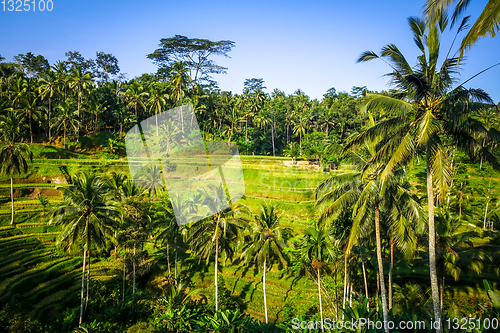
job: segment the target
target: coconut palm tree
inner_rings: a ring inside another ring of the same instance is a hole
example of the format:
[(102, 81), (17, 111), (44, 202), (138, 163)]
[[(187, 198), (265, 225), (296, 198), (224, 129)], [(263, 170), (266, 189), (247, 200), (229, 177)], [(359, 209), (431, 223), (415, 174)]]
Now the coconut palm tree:
[(52, 99), (57, 92), (57, 79), (56, 74), (52, 71), (47, 71), (45, 75), (39, 79), (40, 84), (39, 89), (40, 96), (42, 100), (48, 97), (48, 136), (49, 142), (51, 139), (51, 127), (52, 105)]
[(298, 117), (300, 118), (299, 119), (295, 124), (293, 128), (293, 132), (295, 135), (299, 135), (299, 144), (300, 156), (302, 156), (302, 137), (305, 136), (306, 130), (307, 119), (306, 116), (302, 115)]
[[(304, 235), (299, 243), (299, 246), (303, 259), (311, 264), (317, 275), (318, 289), (319, 304), (321, 323), (323, 323), (323, 312), (321, 292), (321, 271), (325, 269), (326, 263), (336, 258), (336, 250), (338, 246), (338, 243), (333, 234), (317, 225), (315, 227), (311, 227), (306, 230)], [(322, 330), (324, 333), (324, 328), (322, 324)]]
[(127, 102), (127, 106), (134, 109), (136, 117), (138, 117), (138, 113), (137, 110), (140, 105), (146, 112), (146, 106), (144, 103), (144, 98), (148, 97), (148, 93), (144, 91), (144, 87), (136, 82), (134, 82), (129, 85), (126, 91), (124, 92), (125, 98)]
[[(69, 87), (74, 90), (77, 96), (77, 112), (79, 118), (81, 109), (82, 99), (85, 93), (89, 91), (93, 87), (94, 83), (90, 72), (84, 72), (81, 66), (75, 66), (71, 68), (71, 70), (69, 83)], [(79, 124), (77, 127), (77, 142), (79, 137)]]
[(28, 145), (19, 142), (24, 129), (27, 125), (22, 122), (22, 114), (11, 111), (0, 117), (0, 134), (2, 142), (2, 145), (0, 149), (0, 169), (3, 175), (10, 175), (11, 215), (11, 224), (14, 224), (14, 201), (13, 180), (13, 176), (15, 173), (20, 174), (28, 171), (29, 165), (28, 167), (27, 158), (32, 162), (33, 155)]
[(80, 122), (78, 115), (78, 111), (74, 109), (72, 101), (68, 99), (56, 107), (58, 112), (52, 124), (52, 127), (59, 131), (63, 128), (63, 139), (64, 149), (67, 149), (66, 141), (67, 131), (77, 131)]
[[(467, 49), (472, 48), (479, 39), (489, 36), (494, 37), (499, 32), (500, 26), (500, 2), (493, 0), (489, 0), (478, 18), (462, 41), (460, 49), (460, 56), (462, 57)], [(441, 13), (447, 10), (453, 3), (457, 3), (452, 18), (452, 24), (456, 21), (462, 13), (466, 10), (470, 3), (470, 1), (438, 0), (427, 0), (424, 6), (424, 10), (428, 18), (432, 20), (438, 18)]]
[(162, 197), (160, 201), (156, 202), (154, 219), (156, 222), (155, 227), (157, 231), (155, 238), (155, 244), (158, 244), (162, 247), (166, 247), (166, 253), (169, 275), (171, 275), (170, 266), (170, 247), (173, 246), (174, 250), (174, 276), (177, 280), (178, 274), (178, 264), (177, 266), (179, 244), (182, 244), (182, 234), (185, 229), (182, 227), (194, 219), (197, 212), (197, 206), (193, 197), (183, 198), (176, 194), (171, 197)]
[[(384, 138), (383, 147), (371, 158), (370, 163), (385, 163), (385, 168), (380, 175), (382, 183), (386, 182), (397, 166), (409, 162), (419, 150), (424, 148), (426, 153), (429, 247), (429, 264), (434, 313), (435, 319), (439, 322), (441, 317), (436, 262), (434, 208), (436, 198), (433, 187), (437, 188), (437, 199), (442, 201), (446, 196), (451, 178), (451, 172), (447, 154), (442, 144), (440, 135), (446, 133), (458, 147), (464, 149), (471, 155), (482, 155), (496, 167), (500, 168), (496, 160), (476, 139), (480, 134), (498, 138), (498, 131), (488, 130), (478, 121), (471, 117), (470, 101), (492, 103), (491, 98), (481, 89), (467, 89), (463, 86), (467, 81), (453, 88), (459, 58), (446, 56), (441, 65), (437, 62), (440, 55), (440, 39), (448, 21), (442, 12), (439, 20), (427, 22), (418, 18), (408, 19), (417, 46), (421, 53), (414, 67), (410, 66), (405, 57), (395, 45), (391, 44), (383, 47), (380, 56), (372, 51), (365, 51), (357, 61), (362, 62), (380, 59), (388, 62), (392, 69), (388, 75), (396, 89), (393, 96), (378, 94), (367, 94), (364, 109), (368, 111), (384, 107), (392, 116), (358, 135), (350, 143), (348, 147), (379, 137)], [(467, 21), (463, 21), (458, 31), (464, 30)], [(441, 327), (437, 332), (443, 332)]]
[(18, 110), (25, 115), (28, 120), (30, 135), (30, 143), (33, 143), (33, 137), (32, 120), (37, 120), (41, 119), (40, 114), (43, 109), (38, 103), (38, 98), (31, 94), (27, 94), (22, 98), (21, 103), (22, 107)]
[(163, 177), (159, 166), (151, 164), (148, 164), (142, 168), (135, 177), (137, 186), (143, 188), (150, 193), (149, 195), (151, 202), (155, 196), (163, 189)]
[[(62, 231), (58, 237), (57, 244), (65, 244), (68, 248), (80, 242), (83, 249), (83, 259), (80, 314), (79, 323), (82, 324), (84, 307), (85, 269), (86, 261), (88, 256), (90, 265), (90, 253), (92, 245), (98, 248), (102, 247), (106, 245), (106, 240), (111, 238), (117, 225), (120, 215), (119, 207), (116, 201), (110, 196), (110, 192), (105, 177), (80, 172), (72, 176), (72, 184), (68, 186), (60, 186), (55, 189), (61, 191), (64, 199), (64, 203), (52, 212), (49, 224), (53, 223), (62, 227)], [(90, 274), (90, 267), (87, 273)], [(89, 287), (87, 284), (87, 291)]]
[(168, 97), (164, 94), (161, 92), (161, 88), (159, 84), (154, 84), (151, 89), (149, 93), (149, 98), (146, 104), (146, 105), (150, 107), (150, 112), (155, 114), (155, 120), (156, 124), (157, 136), (159, 135), (159, 131), (158, 120), (157, 116), (162, 110), (166, 106)]
[(255, 224), (251, 226), (250, 237), (250, 241), (246, 247), (242, 251), (241, 257), (246, 259), (247, 264), (252, 258), (262, 270), (263, 274), (263, 288), (266, 325), (268, 322), (268, 317), (266, 291), (266, 271), (276, 262), (287, 267), (287, 261), (284, 250), (288, 245), (288, 241), (292, 236), (293, 233), (291, 229), (279, 227), (280, 217), (277, 211), (277, 207), (266, 203), (260, 207), (260, 212), (255, 220)]
[(202, 193), (204, 197), (203, 205), (207, 207), (212, 214), (206, 218), (193, 223), (190, 228), (187, 242), (192, 244), (192, 250), (200, 256), (200, 261), (205, 256), (207, 265), (213, 253), (214, 256), (215, 266), (214, 280), (215, 290), (215, 309), (218, 310), (218, 269), (219, 257), (222, 253), (225, 259), (231, 259), (235, 251), (235, 245), (243, 243), (243, 231), (247, 226), (247, 222), (248, 208), (240, 203), (230, 204), (228, 207), (226, 194), (222, 184), (218, 186), (210, 185), (208, 191), (204, 189)]
[[(382, 258), (381, 221), (387, 225), (402, 252), (410, 253), (415, 249), (416, 243), (411, 222), (418, 222), (421, 218), (421, 211), (417, 197), (411, 193), (405, 182), (403, 170), (398, 169), (388, 182), (382, 182), (380, 177), (384, 166), (380, 164), (367, 164), (369, 156), (375, 156), (376, 141), (365, 145), (365, 151), (358, 153), (351, 152), (351, 162), (358, 163), (358, 167), (345, 169), (325, 181), (318, 186), (316, 195), (317, 201), (316, 205), (321, 213), (318, 222), (327, 227), (344, 211), (349, 208), (353, 208), (352, 217), (353, 221), (345, 251), (345, 285), (347, 281), (347, 262), (353, 247), (363, 238), (375, 233), (376, 251), (381, 293), (382, 308), (384, 320), (388, 322), (388, 317), (383, 263)], [(371, 221), (375, 222), (373, 226)]]

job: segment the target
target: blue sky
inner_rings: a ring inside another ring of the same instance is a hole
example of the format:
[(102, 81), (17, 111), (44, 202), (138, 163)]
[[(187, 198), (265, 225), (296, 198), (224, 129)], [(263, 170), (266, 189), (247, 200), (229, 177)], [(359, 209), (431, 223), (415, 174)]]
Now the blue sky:
[[(44, 55), (51, 64), (58, 60), (63, 60), (65, 51), (80, 51), (85, 58), (94, 58), (97, 50), (111, 53), (118, 58), (121, 71), (131, 78), (146, 72), (155, 72), (156, 66), (145, 56), (157, 48), (160, 39), (179, 35), (216, 40), (232, 40), (236, 45), (229, 54), (231, 58), (214, 57), (215, 62), (228, 68), (227, 75), (215, 75), (221, 89), (241, 93), (245, 78), (264, 78), (268, 93), (276, 87), (290, 94), (299, 88), (313, 98), (320, 98), (331, 86), (340, 91), (350, 91), (352, 86), (367, 86), (371, 91), (387, 89), (387, 80), (381, 76), (391, 69), (382, 62), (356, 64), (356, 60), (364, 50), (379, 51), (381, 47), (389, 43), (397, 44), (412, 65), (417, 54), (406, 19), (410, 16), (419, 16), (424, 1), (362, 1), (352, 2), (332, 0), (308, 1), (171, 1), (150, 0), (146, 1), (106, 0), (52, 0), (54, 5), (52, 12), (13, 12), (3, 11), (0, 3), (0, 54), (10, 61), (15, 54), (30, 52)], [(488, 66), (499, 62), (500, 45), (498, 37), (480, 40), (476, 47), (469, 53), (462, 72), (461, 82)], [(472, 80), (467, 87), (480, 87), (487, 91), (496, 102), (500, 102), (500, 89), (497, 83), (500, 72), (500, 66)], [(466, 13), (476, 18), (487, 1), (474, 0)], [(449, 47), (449, 40), (445, 39), (442, 44)]]

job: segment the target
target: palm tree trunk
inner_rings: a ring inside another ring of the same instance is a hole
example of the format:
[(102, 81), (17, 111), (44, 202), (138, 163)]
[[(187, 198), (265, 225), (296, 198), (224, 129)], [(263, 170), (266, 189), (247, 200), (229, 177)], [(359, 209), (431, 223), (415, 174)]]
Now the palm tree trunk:
[[(360, 255), (361, 259), (362, 267), (364, 282), (365, 291), (366, 299), (369, 299), (368, 287), (366, 273), (364, 261), (363, 256), (361, 250), (362, 249), (358, 246), (360, 251)], [(368, 301), (367, 307), (369, 310), (369, 303)]]
[[(482, 169), (483, 155), (481, 155), (480, 162), (480, 170)], [(482, 149), (484, 147), (486, 138), (485, 136), (483, 139), (482, 145)]]
[(346, 305), (347, 289), (347, 254), (345, 254), (344, 272), (344, 280), (343, 297), (343, 307), (345, 310)]
[(263, 288), (264, 300), (265, 314), (266, 324), (268, 324), (268, 317), (267, 306), (266, 289), (265, 277), (266, 275), (266, 265), (267, 257), (264, 261), (263, 272)]
[(89, 297), (90, 283), (90, 273), (91, 255), (91, 251), (89, 248), (88, 253), (88, 261), (87, 278), (87, 283), (86, 296), (85, 307), (85, 311), (86, 311), (88, 304)]
[(335, 314), (337, 320), (338, 318), (338, 296), (337, 279), (337, 260), (335, 263), (334, 277), (335, 293)]
[(158, 124), (157, 113), (156, 111), (155, 115), (156, 129), (156, 133), (158, 137), (159, 135), (159, 131)]
[(167, 244), (167, 258), (168, 272), (170, 278), (171, 275), (171, 268), (170, 263), (169, 248), (169, 244)]
[(275, 156), (275, 148), (274, 133), (274, 119), (271, 127), (272, 133), (272, 144), (273, 152), (273, 156)]
[(351, 283), (349, 283), (348, 286), (349, 303), (349, 306), (352, 307), (352, 302), (353, 288)]
[(64, 126), (63, 141), (63, 145), (64, 149), (66, 149), (67, 151), (66, 138), (66, 126)]
[(384, 325), (385, 332), (389, 332), (387, 327), (388, 319), (388, 313), (387, 306), (385, 289), (384, 274), (382, 258), (382, 250), (380, 234), (380, 225), (379, 208), (378, 201), (375, 205), (375, 219), (376, 241), (377, 259), (379, 272), (381, 296), (382, 306)]
[(299, 134), (299, 144), (300, 156), (302, 156), (301, 141), (301, 131)]
[(122, 297), (122, 301), (124, 304), (125, 293), (125, 289), (126, 273), (126, 268), (125, 255), (124, 253), (123, 262), (123, 282)]
[(133, 255), (133, 294), (135, 294), (136, 286), (136, 268), (135, 270), (136, 262), (135, 264), (136, 258), (136, 245), (134, 242)]
[(10, 185), (11, 191), (11, 224), (10, 222), (11, 226), (14, 222), (14, 199), (13, 182), (13, 178), (11, 175), (10, 179), (11, 187)]
[[(78, 101), (77, 110), (77, 115), (79, 119), (80, 116), (80, 106), (81, 100), (81, 96), (79, 93)], [(79, 142), (79, 135), (80, 123), (78, 123), (77, 126), (77, 142)]]
[(319, 266), (317, 270), (318, 276), (318, 286), (319, 304), (320, 310), (321, 324), (322, 332), (324, 332), (323, 319), (323, 315), (322, 302), (320, 285), (321, 285), (320, 274), (320, 270)]
[(487, 216), (488, 210), (489, 200), (488, 199), (486, 204), (484, 217), (483, 226), (484, 230), (486, 227)]
[(215, 262), (215, 310), (218, 311), (218, 238), (216, 238), (216, 243)]
[(85, 276), (86, 258), (86, 247), (84, 250), (84, 256), (82, 272), (82, 277), (81, 296), (81, 303), (80, 312), (79, 325), (83, 324), (82, 323), (83, 315), (83, 308), (84, 294), (85, 280)]
[(391, 238), (390, 249), (390, 251), (391, 261), (389, 273), (389, 282), (388, 280), (389, 288), (389, 306), (388, 304), (389, 310), (392, 309), (393, 303), (393, 279), (392, 281), (393, 273), (393, 257), (394, 253), (393, 250), (394, 246), (394, 242)]
[(174, 272), (176, 281), (177, 281), (178, 273), (178, 254), (177, 243), (177, 239), (176, 241), (175, 251), (174, 266)]
[(427, 184), (428, 214), (429, 236), (429, 266), (433, 304), (434, 314), (434, 321), (438, 323), (437, 333), (442, 333), (440, 305), (436, 263), (436, 235), (434, 213), (434, 203), (433, 182), (430, 157), (431, 153), (429, 142), (427, 145), (426, 160)]
[(30, 142), (32, 145), (33, 141), (33, 136), (32, 127), (31, 116), (31, 112), (28, 117), (29, 119), (30, 136)]
[(48, 139), (50, 142), (51, 138), (51, 98), (49, 97), (48, 103), (49, 101), (48, 123)]
[[(380, 290), (380, 279), (379, 275), (380, 277), (378, 270), (376, 275), (377, 279), (377, 283), (376, 298), (377, 299), (379, 298)], [(376, 307), (377, 313), (380, 311), (379, 306), (378, 300), (376, 303)]]
[[(445, 283), (444, 267), (443, 268), (443, 274), (441, 283), (440, 298), (440, 302), (441, 312), (443, 309), (444, 291)], [(443, 265), (444, 266), (444, 263)]]

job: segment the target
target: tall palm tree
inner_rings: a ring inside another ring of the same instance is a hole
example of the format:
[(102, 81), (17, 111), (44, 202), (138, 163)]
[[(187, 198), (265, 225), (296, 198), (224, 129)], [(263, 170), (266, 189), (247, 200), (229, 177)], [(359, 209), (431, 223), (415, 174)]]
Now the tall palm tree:
[(193, 251), (200, 256), (200, 261), (205, 256), (207, 264), (214, 253), (215, 269), (214, 278), (215, 294), (215, 309), (218, 310), (218, 266), (220, 253), (226, 258), (231, 259), (234, 253), (234, 249), (237, 244), (243, 242), (243, 231), (247, 226), (248, 207), (238, 203), (227, 206), (227, 197), (224, 188), (222, 184), (219, 186), (210, 185), (210, 191), (203, 190), (204, 199), (203, 203), (213, 214), (206, 218), (193, 223), (189, 231), (188, 242), (192, 244)]
[(56, 76), (56, 82), (57, 90), (59, 91), (61, 99), (66, 100), (68, 97), (68, 90), (70, 82), (70, 77), (67, 70), (66, 65), (63, 61), (58, 61), (52, 68)]
[(39, 90), (40, 96), (42, 100), (48, 97), (48, 140), (51, 141), (51, 126), (52, 104), (52, 99), (57, 92), (57, 79), (56, 74), (52, 71), (48, 71), (45, 75), (39, 79), (40, 84)]
[(146, 106), (144, 103), (144, 99), (149, 95), (144, 90), (143, 86), (135, 82), (130, 84), (124, 94), (127, 102), (127, 106), (134, 109), (136, 117), (138, 116), (137, 110), (140, 105), (146, 112)]
[(10, 176), (11, 212), (11, 224), (14, 224), (14, 202), (13, 179), (13, 175), (16, 173), (20, 175), (22, 173), (27, 172), (29, 167), (27, 161), (28, 158), (32, 162), (33, 155), (28, 145), (19, 142), (23, 129), (26, 125), (22, 121), (22, 116), (19, 114), (12, 111), (5, 115), (0, 117), (0, 134), (2, 141), (2, 145), (0, 149), (0, 169), (3, 174)]
[[(376, 251), (384, 321), (388, 322), (387, 300), (386, 296), (384, 272), (382, 257), (381, 222), (385, 222), (394, 234), (394, 238), (398, 240), (398, 245), (403, 252), (412, 252), (417, 244), (411, 237), (413, 233), (408, 221), (419, 221), (421, 217), (418, 199), (405, 185), (403, 171), (399, 170), (385, 183), (381, 181), (381, 174), (383, 170), (383, 165), (377, 163), (371, 164), (367, 163), (369, 158), (364, 156), (375, 156), (376, 141), (365, 145), (365, 152), (352, 153), (351, 161), (360, 166), (354, 168), (350, 167), (329, 178), (318, 186), (316, 195), (317, 201), (316, 205), (321, 213), (318, 222), (328, 227), (341, 213), (350, 207), (353, 207), (353, 220), (345, 253), (345, 283), (347, 283), (347, 261), (353, 248), (360, 239), (375, 233)], [(370, 222), (374, 220), (374, 225)]]
[[(500, 3), (496, 0), (489, 0), (478, 18), (462, 41), (460, 49), (460, 56), (462, 57), (467, 49), (472, 48), (475, 43), (481, 38), (489, 36), (494, 37), (500, 31)], [(470, 3), (470, 0), (466, 1), (462, 0), (458, 1), (450, 0), (427, 0), (424, 6), (424, 11), (429, 19), (436, 19), (454, 3), (457, 3), (452, 18), (452, 23), (454, 23), (462, 13), (466, 10)]]
[(161, 92), (161, 88), (159, 84), (154, 84), (151, 89), (149, 93), (149, 98), (146, 104), (150, 107), (150, 112), (155, 114), (155, 120), (156, 124), (157, 136), (159, 135), (159, 131), (158, 120), (157, 116), (167, 104), (167, 96)]
[(90, 259), (91, 246), (93, 245), (99, 248), (105, 245), (107, 239), (111, 238), (116, 227), (120, 214), (119, 208), (115, 200), (110, 196), (107, 181), (104, 177), (80, 172), (72, 176), (72, 184), (68, 186), (62, 186), (55, 188), (61, 191), (64, 199), (64, 203), (52, 212), (50, 222), (61, 226), (63, 230), (58, 237), (57, 242), (70, 246), (81, 243), (83, 250), (83, 259), (80, 314), (79, 323), (82, 324), (84, 307), (85, 270), (87, 255)]
[(266, 273), (267, 269), (272, 267), (273, 263), (277, 262), (284, 266), (287, 266), (287, 261), (284, 250), (288, 245), (288, 241), (292, 236), (292, 231), (287, 228), (283, 228), (279, 226), (280, 219), (276, 205), (266, 204), (260, 206), (260, 212), (255, 220), (255, 224), (251, 226), (250, 237), (250, 241), (247, 246), (243, 249), (241, 256), (245, 258), (247, 263), (253, 259), (262, 270), (263, 274), (263, 286), (264, 302), (266, 323), (268, 323), (268, 317), (266, 291)]
[[(321, 270), (325, 269), (325, 264), (336, 257), (336, 250), (338, 243), (331, 232), (329, 232), (317, 225), (315, 227), (311, 227), (307, 229), (299, 244), (303, 259), (310, 263), (317, 274), (318, 288), (318, 292), (320, 311), (321, 323), (323, 323), (323, 313), (321, 291)], [(324, 328), (322, 324), (322, 330), (324, 333)]]
[(65, 101), (56, 107), (58, 112), (52, 124), (52, 127), (59, 131), (63, 128), (63, 139), (64, 149), (67, 149), (66, 141), (67, 131), (76, 131), (80, 123), (77, 110), (75, 110), (70, 99)]
[[(94, 83), (90, 72), (84, 72), (81, 66), (75, 66), (71, 68), (69, 87), (73, 89), (77, 96), (77, 113), (80, 118), (81, 115), (80, 113), (81, 109), (82, 99), (85, 93), (87, 93), (93, 87)], [(79, 124), (77, 127), (77, 142), (79, 138)]]
[[(434, 313), (437, 322), (441, 317), (436, 262), (436, 236), (434, 217), (435, 195), (433, 187), (437, 187), (437, 199), (441, 201), (445, 198), (451, 177), (450, 167), (447, 154), (441, 141), (440, 134), (444, 133), (453, 139), (457, 146), (467, 151), (471, 155), (484, 155), (486, 159), (496, 167), (500, 166), (494, 157), (475, 139), (480, 134), (498, 137), (498, 131), (488, 130), (478, 121), (471, 117), (470, 101), (492, 103), (491, 99), (482, 89), (465, 89), (463, 83), (453, 88), (455, 80), (453, 76), (457, 71), (458, 58), (446, 56), (441, 65), (437, 64), (440, 53), (440, 37), (448, 22), (442, 12), (440, 20), (428, 22), (417, 18), (408, 18), (414, 36), (414, 40), (421, 53), (415, 67), (411, 67), (400, 51), (393, 43), (384, 47), (380, 56), (372, 51), (365, 51), (357, 61), (362, 62), (380, 59), (388, 62), (393, 71), (388, 74), (397, 91), (397, 98), (379, 94), (367, 94), (364, 109), (368, 111), (382, 107), (394, 115), (356, 136), (349, 146), (355, 145), (378, 137), (384, 138), (384, 146), (371, 158), (370, 163), (387, 163), (380, 179), (385, 182), (399, 164), (410, 162), (419, 149), (425, 148), (426, 153), (429, 247), (429, 264)], [(437, 332), (443, 332), (441, 327)], [(465, 22), (459, 29), (463, 29)]]
[(142, 168), (135, 177), (138, 186), (144, 189), (149, 192), (150, 200), (153, 201), (153, 199), (163, 188), (163, 177), (160, 168), (156, 165), (148, 164)]
[(33, 143), (33, 137), (32, 120), (40, 120), (40, 112), (44, 109), (38, 103), (38, 98), (30, 94), (26, 94), (21, 102), (22, 108), (18, 110), (23, 113), (28, 119), (29, 128), (30, 134), (30, 143)]
[(299, 135), (299, 142), (300, 156), (302, 156), (302, 137), (305, 136), (306, 131), (306, 127), (307, 119), (304, 115), (300, 115), (302, 116), (299, 116), (299, 119), (295, 124), (293, 128), (293, 132), (295, 135)]
[(173, 246), (174, 250), (174, 276), (177, 280), (178, 272), (177, 262), (178, 256), (178, 248), (182, 241), (181, 235), (182, 226), (190, 222), (197, 211), (196, 202), (191, 198), (182, 198), (176, 194), (170, 198), (162, 197), (155, 210), (156, 213), (154, 217), (157, 222), (155, 226), (157, 230), (155, 244), (159, 244), (167, 249), (167, 259), (169, 274), (170, 276), (170, 247)]

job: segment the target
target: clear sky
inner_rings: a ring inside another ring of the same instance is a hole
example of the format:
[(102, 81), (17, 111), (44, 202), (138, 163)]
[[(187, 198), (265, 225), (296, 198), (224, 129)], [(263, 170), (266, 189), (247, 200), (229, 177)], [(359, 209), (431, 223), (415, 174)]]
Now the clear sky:
[[(350, 91), (352, 86), (367, 86), (371, 91), (387, 89), (387, 80), (382, 76), (391, 69), (382, 62), (356, 64), (356, 60), (364, 50), (379, 51), (382, 46), (392, 42), (401, 49), (411, 64), (415, 63), (417, 52), (407, 22), (407, 17), (420, 15), (424, 0), (352, 1), (324, 0), (314, 1), (238, 1), (173, 1), (147, 0), (143, 1), (117, 0), (52, 0), (53, 11), (8, 12), (0, 1), (0, 54), (10, 62), (15, 54), (31, 52), (45, 56), (51, 64), (58, 60), (64, 60), (66, 51), (80, 51), (85, 58), (95, 58), (96, 50), (110, 53), (118, 58), (121, 71), (130, 79), (145, 72), (156, 72), (156, 67), (146, 56), (157, 48), (160, 39), (178, 35), (215, 40), (232, 40), (236, 45), (229, 54), (231, 58), (213, 57), (217, 63), (228, 68), (228, 74), (214, 76), (221, 89), (241, 93), (246, 78), (264, 78), (268, 93), (275, 87), (290, 94), (299, 88), (313, 98), (320, 98), (329, 88), (334, 87), (339, 91)], [(499, 37), (480, 40), (475, 48), (468, 55), (461, 77), (462, 81), (483, 69), (500, 61), (500, 41)], [(469, 87), (484, 88), (496, 102), (500, 102), (500, 89), (498, 82), (500, 71), (499, 66), (470, 81)], [(486, 0), (474, 0), (466, 13), (476, 19)], [(450, 40), (445, 39), (442, 44), (448, 48)]]

